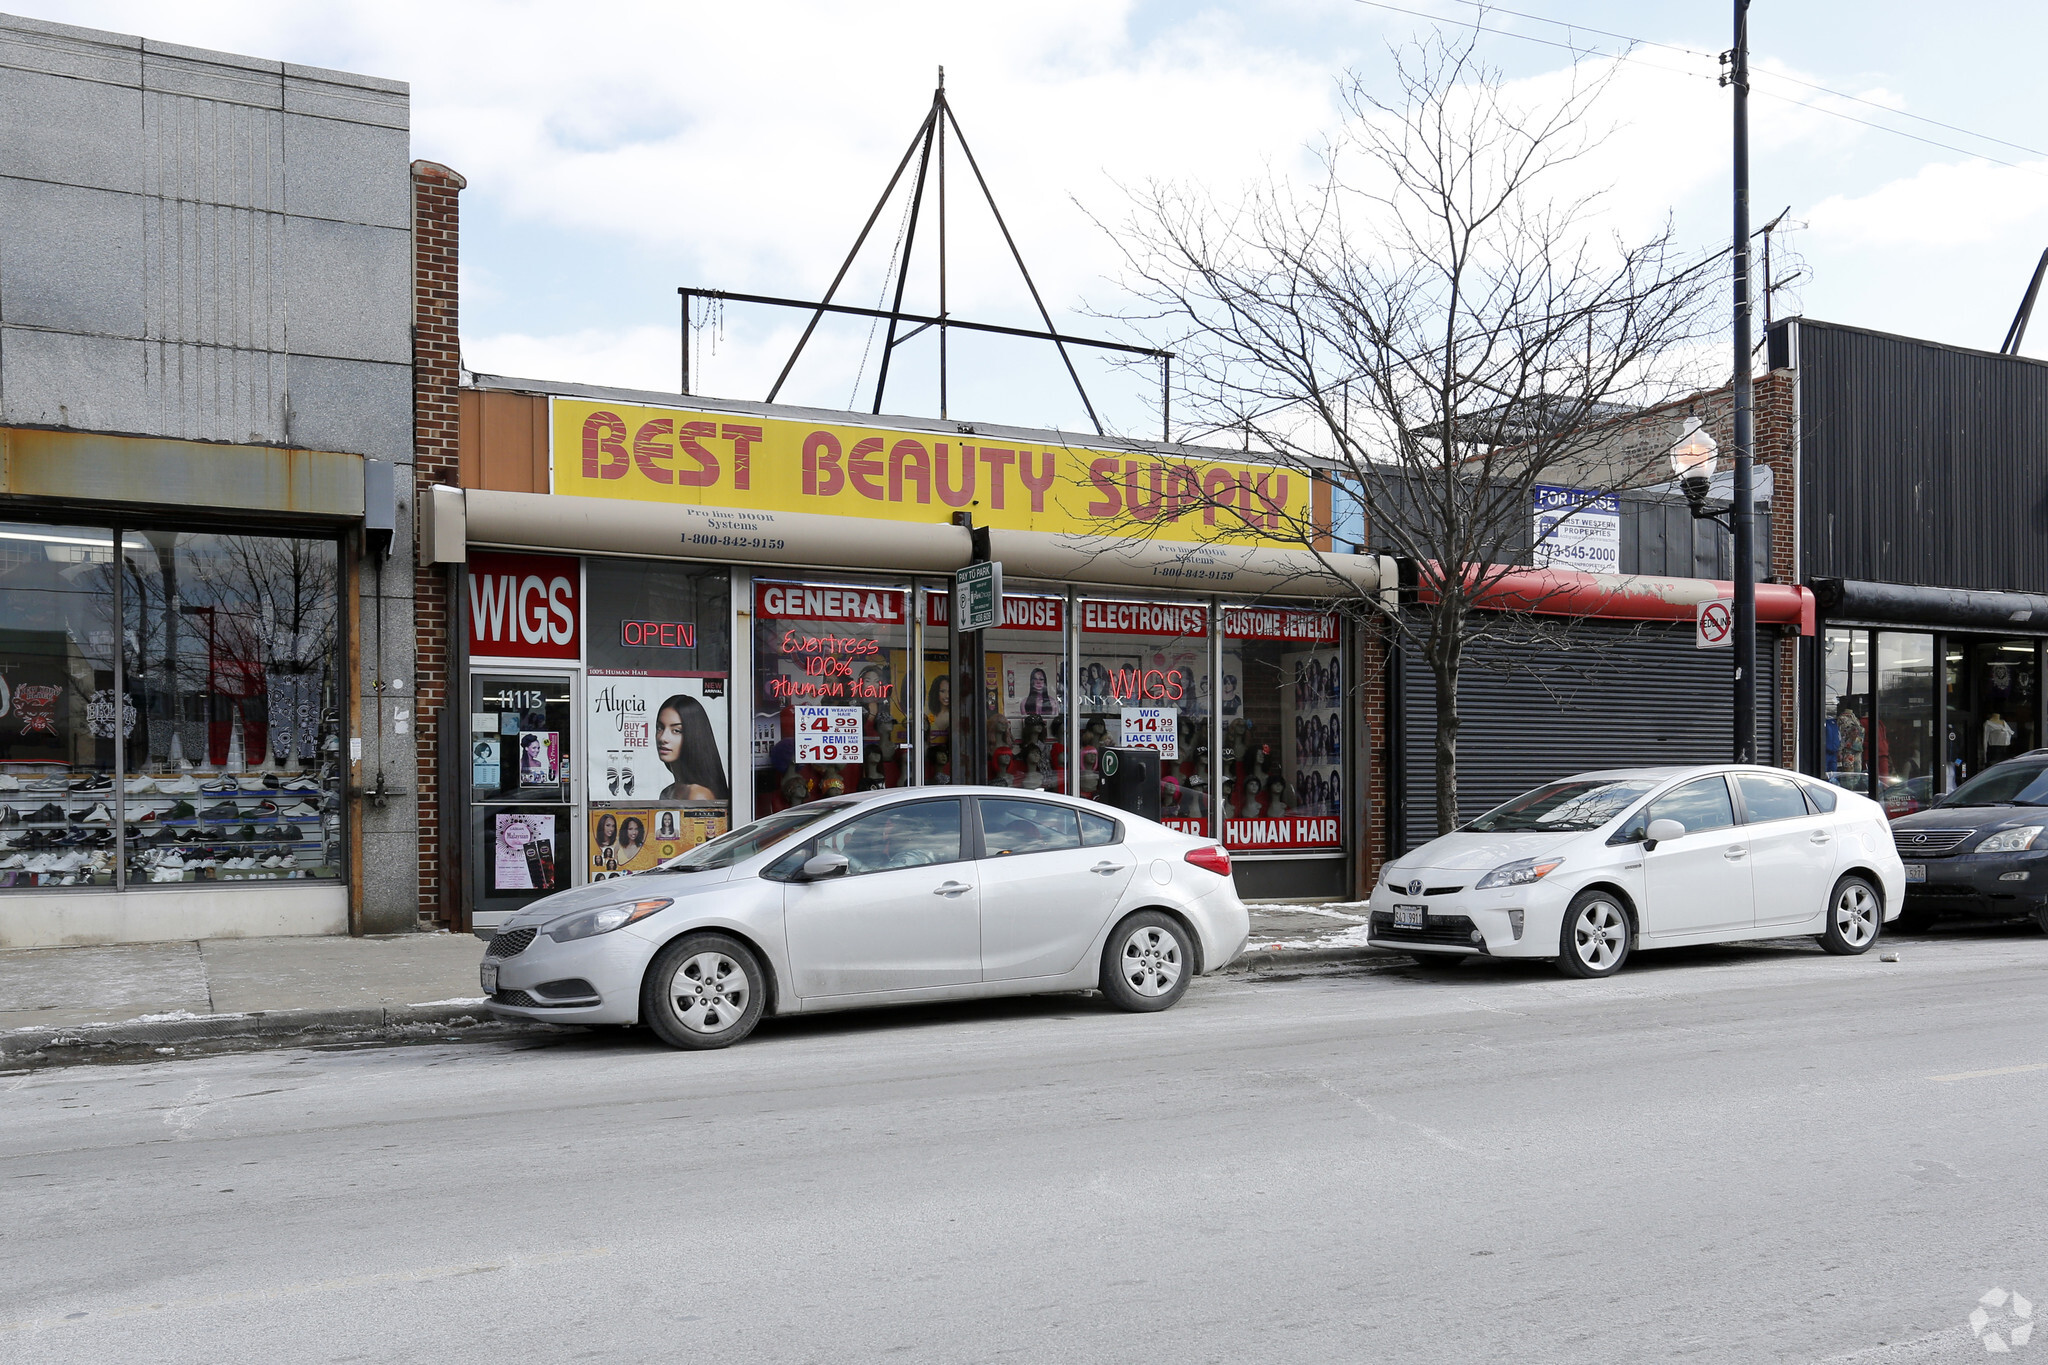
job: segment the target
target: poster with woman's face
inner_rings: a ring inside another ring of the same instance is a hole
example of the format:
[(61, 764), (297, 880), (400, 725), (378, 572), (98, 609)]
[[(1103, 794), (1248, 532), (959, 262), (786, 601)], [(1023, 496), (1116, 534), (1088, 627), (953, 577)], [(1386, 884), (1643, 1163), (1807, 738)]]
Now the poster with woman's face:
[(518, 737), (520, 785), (526, 787), (549, 787), (558, 785), (561, 779), (559, 733), (552, 731), (521, 731)]
[(587, 679), (588, 796), (591, 801), (729, 801), (730, 795), (728, 744), (728, 697), (724, 677), (623, 674), (592, 671)]
[(648, 807), (591, 811), (589, 819), (589, 869), (592, 882), (649, 869), (725, 832), (728, 822), (724, 813)]
[(1061, 656), (1004, 652), (1002, 656), (1001, 683), (1004, 715), (1010, 717), (1050, 717), (1065, 714), (1065, 690)]

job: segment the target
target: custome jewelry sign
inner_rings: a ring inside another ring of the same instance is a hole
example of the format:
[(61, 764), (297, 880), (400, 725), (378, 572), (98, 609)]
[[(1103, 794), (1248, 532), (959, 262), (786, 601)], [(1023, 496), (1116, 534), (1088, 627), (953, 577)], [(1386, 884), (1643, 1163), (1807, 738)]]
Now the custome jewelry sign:
[(551, 492), (568, 495), (929, 523), (946, 519), (948, 509), (972, 507), (979, 522), (999, 529), (1071, 534), (1150, 535), (1161, 540), (1286, 547), (1312, 518), (1311, 481), (1302, 474), (1252, 462), (1205, 461), (1143, 451), (1033, 446), (866, 425), (820, 424), (681, 408), (637, 406), (558, 397), (551, 399)]

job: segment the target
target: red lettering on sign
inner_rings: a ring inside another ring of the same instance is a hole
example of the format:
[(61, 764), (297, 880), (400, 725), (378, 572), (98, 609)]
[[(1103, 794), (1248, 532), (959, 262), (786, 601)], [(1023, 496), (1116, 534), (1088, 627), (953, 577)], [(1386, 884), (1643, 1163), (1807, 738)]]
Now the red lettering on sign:
[(590, 414), (585, 420), (582, 431), (582, 473), (586, 479), (614, 479), (623, 477), (627, 473), (630, 463), (624, 444), (627, 433), (626, 425), (617, 415), (606, 411), (598, 411)]
[(723, 438), (732, 443), (734, 448), (734, 488), (738, 491), (749, 491), (751, 486), (751, 447), (764, 439), (763, 429), (759, 427), (727, 423), (722, 426), (721, 431)]

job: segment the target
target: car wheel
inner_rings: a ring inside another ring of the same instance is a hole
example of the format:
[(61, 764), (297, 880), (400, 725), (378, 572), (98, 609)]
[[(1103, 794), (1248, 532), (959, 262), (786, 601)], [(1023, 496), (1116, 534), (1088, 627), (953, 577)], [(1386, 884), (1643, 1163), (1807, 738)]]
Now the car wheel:
[(1168, 1009), (1185, 994), (1193, 968), (1193, 953), (1186, 929), (1172, 917), (1154, 910), (1132, 914), (1116, 926), (1105, 945), (1101, 974), (1101, 990), (1113, 1005), (1127, 1011), (1150, 1012)]
[(1632, 937), (1627, 912), (1612, 893), (1591, 887), (1573, 898), (1562, 921), (1558, 965), (1565, 974), (1585, 978), (1601, 978), (1617, 972), (1629, 954)]
[(1457, 968), (1463, 960), (1463, 955), (1444, 953), (1419, 952), (1410, 954), (1417, 966), (1432, 970), (1447, 970)]
[(1854, 955), (1864, 953), (1877, 939), (1882, 929), (1882, 903), (1875, 889), (1861, 876), (1850, 874), (1838, 880), (1831, 896), (1824, 930), (1817, 940), (1826, 952), (1837, 955)]
[(764, 1010), (766, 975), (754, 953), (738, 941), (720, 933), (687, 934), (667, 944), (654, 958), (643, 984), (641, 1011), (642, 1019), (663, 1042), (674, 1048), (701, 1050), (722, 1048), (744, 1039), (756, 1026)]

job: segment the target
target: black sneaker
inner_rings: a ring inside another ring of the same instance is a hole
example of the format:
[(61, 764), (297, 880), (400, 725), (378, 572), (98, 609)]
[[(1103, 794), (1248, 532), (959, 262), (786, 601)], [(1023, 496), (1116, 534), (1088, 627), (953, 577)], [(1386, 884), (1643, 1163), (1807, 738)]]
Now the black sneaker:
[(254, 823), (244, 823), (228, 837), (245, 842), (252, 841), (262, 837)]
[(47, 803), (23, 817), (29, 822), (63, 824), (66, 819), (64, 810), (54, 803)]
[(286, 824), (277, 827), (273, 832), (273, 837), (277, 842), (292, 843), (300, 842), (303, 837), (298, 826)]
[(111, 790), (113, 785), (111, 777), (106, 774), (96, 774), (70, 785), (69, 789), (72, 794), (107, 791)]
[(210, 821), (228, 821), (240, 818), (240, 809), (233, 802), (222, 802), (199, 813), (199, 818)]

